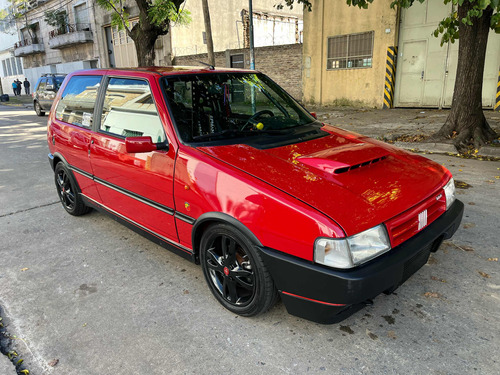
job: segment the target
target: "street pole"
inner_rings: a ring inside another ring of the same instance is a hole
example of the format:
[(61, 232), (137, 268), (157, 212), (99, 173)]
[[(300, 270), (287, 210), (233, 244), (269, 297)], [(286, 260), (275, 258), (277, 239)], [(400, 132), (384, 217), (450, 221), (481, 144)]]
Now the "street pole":
[[(253, 13), (252, 0), (249, 0), (249, 27), (250, 61), (250, 69), (255, 71), (255, 64), (254, 45), (254, 41), (253, 18)], [(253, 84), (251, 87), (251, 100), (252, 114), (255, 114), (257, 110), (256, 107), (256, 99), (255, 88)]]
[(253, 20), (253, 15), (252, 0), (249, 0), (249, 33), (250, 53), (250, 69), (254, 70), (255, 68), (255, 64), (254, 45), (254, 41)]
[(208, 64), (212, 66), (215, 66), (215, 57), (214, 52), (212, 35), (211, 26), (210, 16), (208, 4), (208, 0), (202, 0), (202, 5), (204, 17), (205, 29), (207, 46), (208, 56)]

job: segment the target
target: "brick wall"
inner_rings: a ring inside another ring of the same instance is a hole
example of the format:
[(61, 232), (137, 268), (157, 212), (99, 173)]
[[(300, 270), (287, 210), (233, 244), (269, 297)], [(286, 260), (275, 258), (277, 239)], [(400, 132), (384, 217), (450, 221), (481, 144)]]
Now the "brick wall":
[[(256, 70), (263, 72), (280, 85), (297, 100), (302, 100), (302, 44), (292, 44), (288, 45), (261, 47), (255, 48), (255, 62)], [(215, 53), (216, 67), (230, 67), (230, 57), (234, 55), (244, 54), (245, 68), (249, 68), (249, 49), (235, 49)], [(176, 56), (173, 60), (173, 65), (194, 66), (201, 66), (200, 62), (207, 62), (209, 56), (205, 53), (196, 55)]]

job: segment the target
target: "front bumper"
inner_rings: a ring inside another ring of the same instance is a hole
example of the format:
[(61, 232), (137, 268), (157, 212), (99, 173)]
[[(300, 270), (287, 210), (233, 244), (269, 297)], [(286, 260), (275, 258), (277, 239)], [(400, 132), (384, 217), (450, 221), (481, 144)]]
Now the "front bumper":
[(463, 202), (457, 200), (446, 212), (418, 234), (388, 252), (361, 266), (348, 270), (333, 269), (307, 261), (267, 248), (260, 248), (262, 257), (272, 276), (281, 296), (282, 300), (290, 314), (320, 323), (335, 323), (344, 319), (364, 306), (366, 301), (371, 299), (383, 292), (391, 292), (404, 282), (427, 262), (430, 252), (436, 252), (443, 240), (451, 238), (458, 228), (462, 219), (464, 208)]

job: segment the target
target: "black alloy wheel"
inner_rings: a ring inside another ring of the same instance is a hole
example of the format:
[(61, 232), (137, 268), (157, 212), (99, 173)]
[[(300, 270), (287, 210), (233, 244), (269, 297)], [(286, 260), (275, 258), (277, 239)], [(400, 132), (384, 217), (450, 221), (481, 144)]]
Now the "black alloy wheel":
[(76, 216), (82, 215), (90, 211), (90, 208), (85, 205), (82, 199), (79, 195), (74, 181), (68, 170), (62, 162), (59, 162), (55, 169), (55, 182), (58, 195), (63, 206), (69, 214)]
[(277, 298), (277, 291), (270, 275), (250, 240), (234, 228), (226, 224), (217, 224), (208, 228), (203, 235), (201, 241), (201, 261), (205, 278), (212, 292), (218, 301), (230, 311), (243, 316), (253, 316), (267, 311), (275, 302)]
[(35, 101), (34, 104), (34, 108), (37, 115), (38, 116), (43, 116), (45, 115), (45, 111), (43, 111), (39, 103), (40, 102)]

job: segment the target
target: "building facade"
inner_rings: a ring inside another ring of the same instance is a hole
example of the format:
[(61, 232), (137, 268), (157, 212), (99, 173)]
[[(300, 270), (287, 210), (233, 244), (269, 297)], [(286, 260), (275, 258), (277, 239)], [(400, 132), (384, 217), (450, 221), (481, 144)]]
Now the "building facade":
[[(458, 58), (458, 42), (440, 45), (440, 39), (431, 35), (443, 18), (450, 14), (453, 5), (438, 1), (415, 2), (412, 7), (399, 12), (390, 8), (391, 0), (375, 1), (366, 10), (347, 6), (344, 1), (313, 0), (313, 12), (305, 12), (304, 20), (303, 75), (303, 89), (305, 102), (325, 105), (342, 103), (366, 105), (376, 107), (450, 107), (452, 98)], [(483, 93), (483, 107), (494, 108), (500, 67), (500, 35), (490, 31), (484, 74)]]
[[(17, 31), (15, 22), (9, 15), (7, 18), (0, 20), (0, 95), (3, 94), (14, 95), (12, 84), (14, 80), (19, 80), (24, 81), (24, 73), (21, 59), (14, 56), (14, 50), (13, 46), (17, 39)], [(8, 15), (10, 3), (6, 0), (0, 0), (0, 10), (4, 10)]]
[[(254, 43), (256, 47), (302, 43), (303, 19), (303, 13), (302, 6), (296, 5), (292, 10), (286, 7), (280, 10), (275, 7), (275, 1), (253, 0)], [(249, 47), (249, 0), (208, 0), (211, 22), (213, 44), (215, 52)], [(191, 22), (187, 25), (173, 25), (171, 33), (172, 47), (172, 53), (174, 57), (207, 53), (204, 17), (200, 1), (188, 1), (185, 6), (191, 13)]]
[[(40, 76), (45, 73), (69, 73), (75, 70), (93, 68), (98, 67), (99, 53), (97, 45), (94, 41), (95, 25), (93, 21), (95, 17), (94, 11), (95, 7), (93, 0), (30, 0), (20, 4), (16, 11), (20, 16), (17, 21), (18, 35), (18, 40), (14, 45), (14, 56), (23, 58), (24, 73), (30, 82), (35, 83)], [(46, 12), (57, 10), (65, 12), (65, 18), (63, 24), (56, 26), (51, 26), (46, 21)]]

